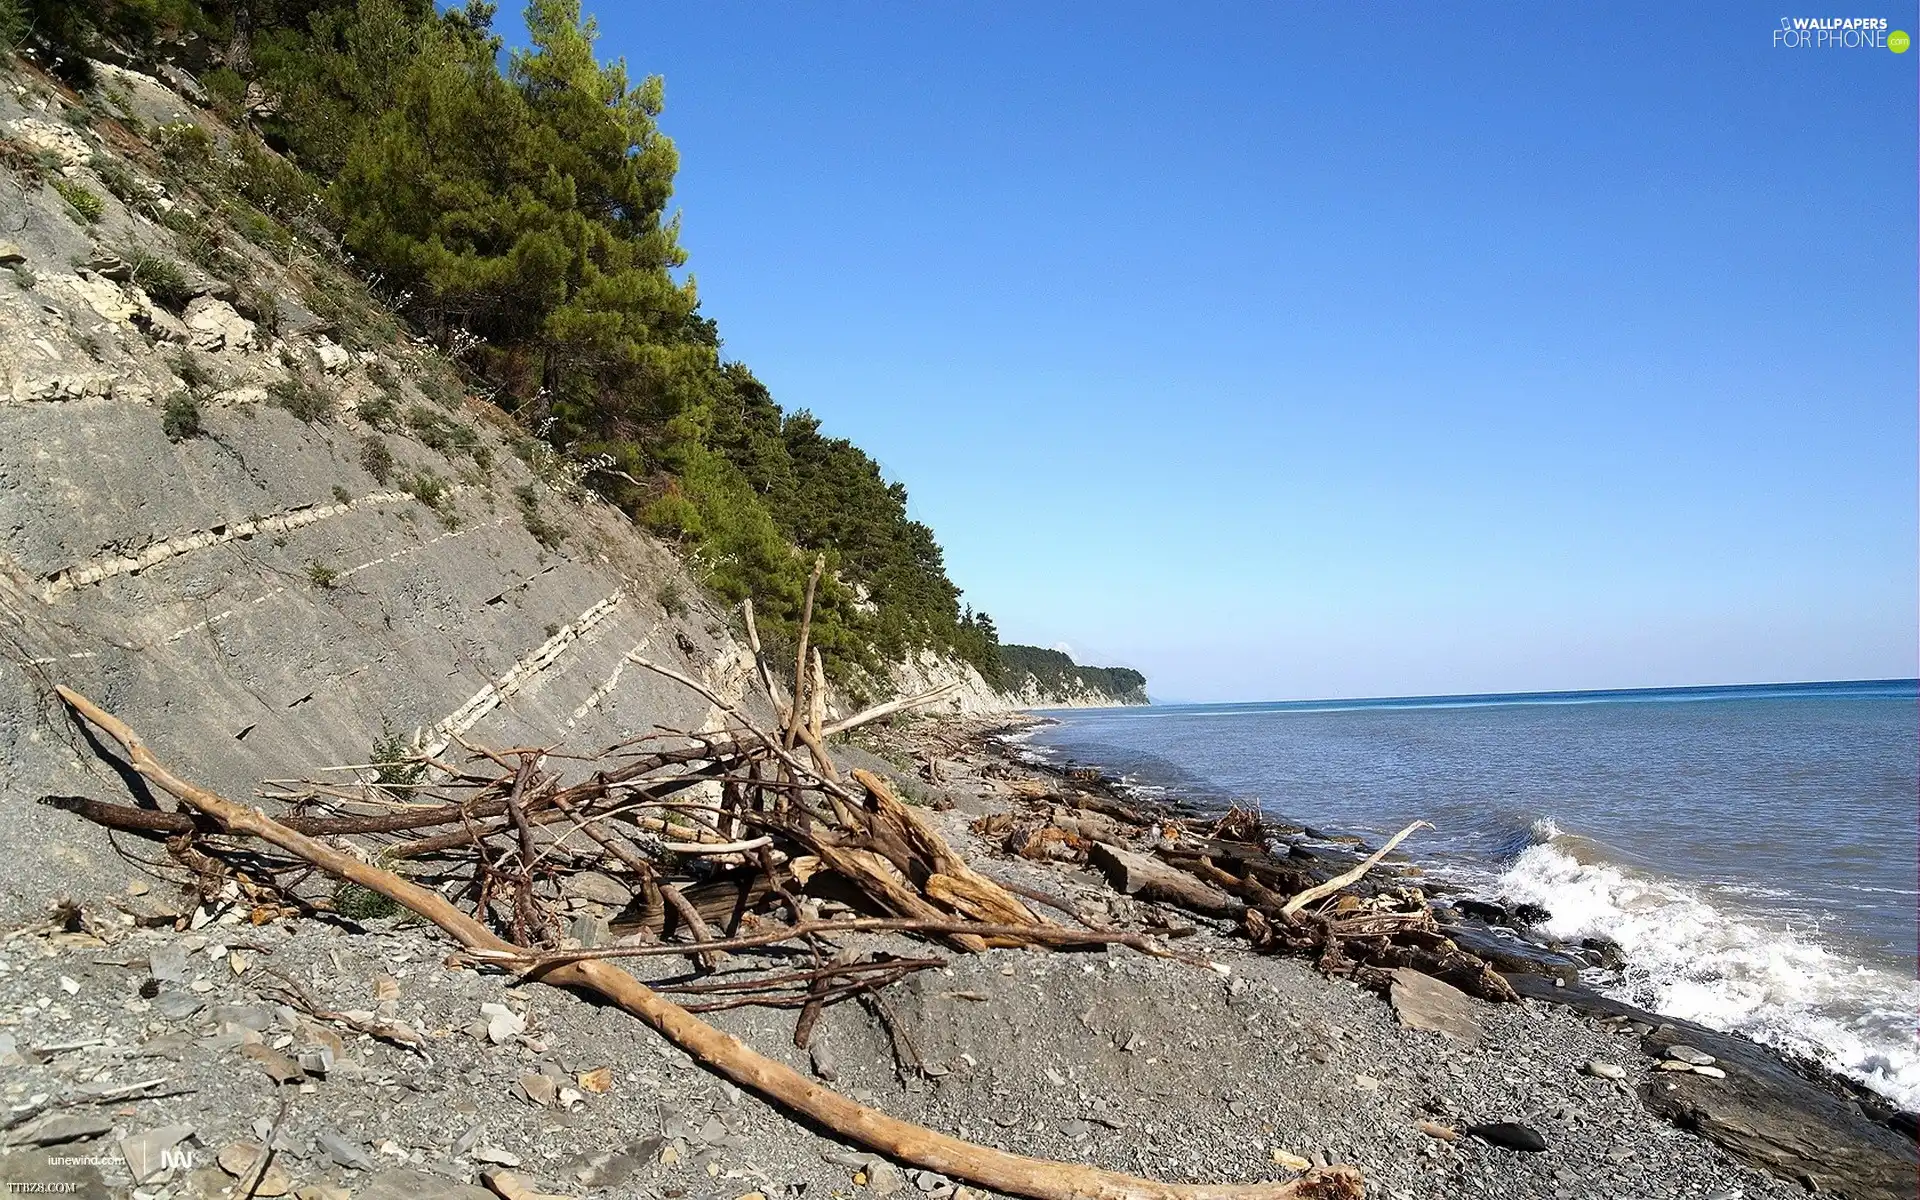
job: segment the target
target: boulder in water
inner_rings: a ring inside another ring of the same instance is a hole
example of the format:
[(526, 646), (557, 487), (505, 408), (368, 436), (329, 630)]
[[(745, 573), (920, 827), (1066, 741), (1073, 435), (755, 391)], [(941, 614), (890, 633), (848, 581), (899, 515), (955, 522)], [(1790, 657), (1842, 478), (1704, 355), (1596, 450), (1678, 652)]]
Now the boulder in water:
[(1541, 905), (1525, 902), (1510, 905), (1509, 911), (1515, 923), (1525, 926), (1534, 926), (1543, 925), (1550, 921), (1552, 916), (1551, 912)]

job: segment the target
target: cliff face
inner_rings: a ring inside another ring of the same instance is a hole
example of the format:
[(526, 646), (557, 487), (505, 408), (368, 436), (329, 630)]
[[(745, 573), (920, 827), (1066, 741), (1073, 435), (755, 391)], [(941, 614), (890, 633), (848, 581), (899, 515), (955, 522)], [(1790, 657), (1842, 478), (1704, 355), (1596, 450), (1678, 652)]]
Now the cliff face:
[(1029, 675), (1007, 693), (1017, 701), (1017, 708), (1032, 708), (1120, 707), (1149, 704), (1145, 689), (1127, 690), (1117, 695), (1085, 682), (1068, 681), (1065, 686), (1045, 687), (1033, 676)]
[[(136, 73), (108, 68), (118, 116), (88, 115), (40, 79), (0, 83), (0, 459), (0, 808), (17, 868), (0, 880), (0, 920), (41, 908), (48, 896), (123, 887), (129, 867), (71, 817), (35, 803), (43, 795), (124, 796), (126, 788), (65, 718), (51, 688), (72, 685), (125, 718), (181, 773), (240, 799), (278, 790), (264, 781), (368, 762), (394, 738), (458, 752), (457, 739), (597, 748), (653, 729), (714, 727), (714, 706), (638, 664), (648, 658), (752, 704), (750, 660), (729, 614), (708, 600), (675, 554), (582, 488), (579, 473), (463, 387), (444, 359), (402, 337), (400, 325), (315, 245), (266, 236), (241, 207), (163, 169), (154, 143), (199, 129), (217, 154), (226, 131), (170, 88)], [(992, 712), (1074, 698), (996, 693), (974, 670), (925, 653), (891, 671), (893, 686), (911, 692), (957, 679), (959, 712)]]
[[(160, 186), (119, 134), (69, 125), (55, 95), (0, 91), (0, 133), (35, 156), (0, 175), (7, 216), (0, 287), (0, 807), (18, 868), (0, 881), (0, 912), (38, 909), (50, 895), (121, 885), (129, 869), (66, 815), (35, 804), (41, 795), (125, 794), (50, 697), (54, 683), (74, 686), (123, 716), (184, 774), (244, 800), (265, 789), (261, 781), (368, 761), (385, 738), (444, 747), (463, 735), (495, 744), (567, 742), (596, 748), (660, 724), (696, 729), (718, 718), (708, 703), (633, 663), (643, 655), (740, 696), (750, 665), (723, 612), (706, 603), (678, 560), (529, 446), (496, 412), (451, 386), (444, 362), (401, 341), (366, 348), (353, 323), (379, 318), (371, 307), (320, 317), (318, 300), (341, 285), (298, 249), (278, 253), (229, 233), (222, 244), (239, 259), (225, 280), (193, 264), (194, 248), (150, 215), (193, 202)], [(118, 72), (141, 123), (198, 122), (193, 108), (150, 79)]]
[(923, 651), (894, 666), (889, 670), (888, 683), (900, 694), (917, 694), (952, 684), (955, 690), (941, 702), (930, 707), (929, 711), (966, 715), (983, 715), (1014, 711), (1022, 706), (1016, 698), (993, 688), (971, 664), (959, 662)]
[(975, 715), (1039, 708), (1109, 707), (1148, 704), (1143, 680), (1137, 685), (1109, 690), (1101, 684), (1108, 682), (1098, 668), (1077, 668), (1065, 673), (1047, 673), (1045, 677), (1009, 663), (1004, 687), (998, 688), (988, 683), (972, 665), (924, 653), (893, 668), (889, 682), (901, 693), (910, 693), (953, 684), (956, 690), (936, 711)]
[(1000, 647), (1008, 688), (1013, 694), (1027, 698), (1024, 707), (1067, 707), (1141, 705), (1149, 704), (1144, 675), (1125, 667), (1096, 667), (1079, 665), (1063, 651), (1011, 644)]

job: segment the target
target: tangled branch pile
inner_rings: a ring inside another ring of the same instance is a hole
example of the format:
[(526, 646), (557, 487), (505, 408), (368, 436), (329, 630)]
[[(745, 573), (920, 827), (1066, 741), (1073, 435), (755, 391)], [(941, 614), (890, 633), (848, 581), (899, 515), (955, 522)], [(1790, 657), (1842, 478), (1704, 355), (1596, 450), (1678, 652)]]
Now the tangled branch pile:
[(1459, 947), (1439, 925), (1426, 898), (1417, 888), (1395, 885), (1361, 887), (1365, 874), (1426, 822), (1409, 824), (1369, 857), (1348, 864), (1342, 854), (1284, 845), (1258, 813), (1236, 807), (1212, 822), (1200, 823), (1144, 812), (1100, 789), (1100, 776), (1070, 772), (1062, 789), (1026, 787), (1024, 812), (995, 814), (975, 822), (972, 829), (1014, 855), (1030, 859), (1087, 863), (1100, 868), (1119, 891), (1207, 917), (1235, 919), (1256, 949), (1312, 955), (1321, 971), (1386, 992), (1396, 968), (1412, 968), (1487, 1000), (1512, 1002), (1518, 998), (1510, 984), (1484, 959)]
[[(283, 912), (334, 909), (353, 888), (424, 916), (459, 944), (461, 959), (601, 996), (644, 1021), (716, 1072), (856, 1144), (905, 1162), (1006, 1193), (1038, 1197), (1187, 1200), (1359, 1197), (1361, 1180), (1350, 1168), (1318, 1169), (1285, 1184), (1173, 1185), (1007, 1153), (902, 1122), (820, 1086), (699, 1020), (691, 1011), (755, 1003), (800, 1009), (795, 1041), (804, 1046), (819, 1009), (942, 961), (833, 953), (823, 936), (865, 930), (911, 931), (967, 953), (995, 946), (1125, 944), (1150, 953), (1167, 952), (1143, 935), (1051, 924), (956, 855), (928, 822), (868, 772), (842, 777), (826, 748), (826, 738), (934, 697), (885, 704), (834, 724), (825, 723), (825, 674), (802, 621), (791, 694), (782, 694), (760, 650), (749, 605), (746, 621), (776, 728), (769, 729), (700, 683), (657, 664), (640, 663), (703, 694), (725, 718), (719, 731), (649, 734), (588, 759), (585, 779), (566, 783), (558, 769), (582, 762), (553, 747), (490, 747), (464, 742), (465, 758), (414, 756), (432, 777), (419, 783), (306, 783), (269, 793), (292, 811), (278, 820), (171, 774), (124, 723), (70, 688), (59, 693), (76, 714), (120, 744), (133, 770), (183, 805), (171, 811), (68, 797), (53, 802), (102, 825), (157, 837), (210, 888), (244, 892), (261, 920)], [(701, 999), (683, 1008), (608, 960), (627, 956), (684, 954), (708, 971), (730, 950), (797, 942), (814, 956), (812, 969), (672, 985)], [(556, 907), (571, 878), (588, 871), (617, 875), (639, 898), (619, 924), (631, 933), (610, 947), (570, 944)], [(874, 915), (823, 920), (826, 905)]]

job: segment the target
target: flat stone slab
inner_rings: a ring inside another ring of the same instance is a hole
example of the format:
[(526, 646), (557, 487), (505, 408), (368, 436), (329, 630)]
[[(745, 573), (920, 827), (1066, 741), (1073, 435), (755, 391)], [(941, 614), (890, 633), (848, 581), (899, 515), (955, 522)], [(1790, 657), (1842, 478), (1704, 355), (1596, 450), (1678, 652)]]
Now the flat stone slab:
[(1494, 928), (1479, 920), (1442, 916), (1441, 921), (1442, 931), (1462, 949), (1486, 960), (1502, 973), (1518, 973), (1558, 978), (1569, 984), (1579, 981), (1582, 965), (1578, 960)]
[(1857, 1200), (1913, 1200), (1920, 1157), (1911, 1138), (1865, 1119), (1858, 1104), (1802, 1075), (1767, 1050), (1731, 1037), (1663, 1022), (1641, 1045), (1650, 1056), (1672, 1056), (1675, 1049), (1706, 1058), (1700, 1044), (1710, 1044), (1722, 1069), (1711, 1075), (1699, 1071), (1651, 1073), (1641, 1084), (1640, 1096), (1649, 1109), (1720, 1144), (1739, 1157), (1815, 1190)]
[(48, 1147), (105, 1136), (114, 1129), (113, 1120), (101, 1113), (82, 1113), (69, 1115), (56, 1115), (26, 1129), (15, 1131), (7, 1137), (7, 1145), (14, 1146)]
[(1705, 1075), (1696, 1070), (1648, 1072), (1636, 1090), (1648, 1110), (1723, 1147), (1741, 1161), (1820, 1192), (1857, 1200), (1913, 1200), (1920, 1153), (1906, 1120), (1889, 1113), (1882, 1101), (1837, 1079), (1802, 1073), (1774, 1052), (1745, 1039), (1653, 1014), (1600, 995), (1582, 984), (1556, 987), (1551, 979), (1517, 974), (1506, 977), (1521, 995), (1574, 1008), (1594, 1016), (1633, 1020), (1653, 1030), (1642, 1039), (1641, 1050), (1652, 1059), (1679, 1062), (1666, 1056), (1676, 1044), (1715, 1060), (1725, 1077)]
[(1478, 1044), (1482, 1040), (1483, 1030), (1474, 1013), (1472, 998), (1451, 985), (1410, 968), (1395, 968), (1390, 987), (1390, 1001), (1403, 1027), (1438, 1032), (1470, 1045)]

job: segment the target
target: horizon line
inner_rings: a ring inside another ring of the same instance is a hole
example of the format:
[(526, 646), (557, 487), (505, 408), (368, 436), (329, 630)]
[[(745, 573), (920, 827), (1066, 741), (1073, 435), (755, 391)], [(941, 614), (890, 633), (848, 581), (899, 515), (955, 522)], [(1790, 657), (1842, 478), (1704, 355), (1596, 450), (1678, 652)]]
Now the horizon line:
[(1562, 697), (1619, 697), (1659, 693), (1712, 691), (1721, 692), (1820, 687), (1912, 685), (1920, 689), (1920, 677), (1887, 677), (1883, 678), (1784, 681), (1729, 684), (1685, 684), (1593, 689), (1550, 689), (1514, 692), (1458, 693), (1250, 700), (1200, 700), (1158, 701), (1150, 696), (1148, 705), (1127, 707), (1288, 704), (1293, 705), (1339, 705), (1457, 701), (1523, 701)]

